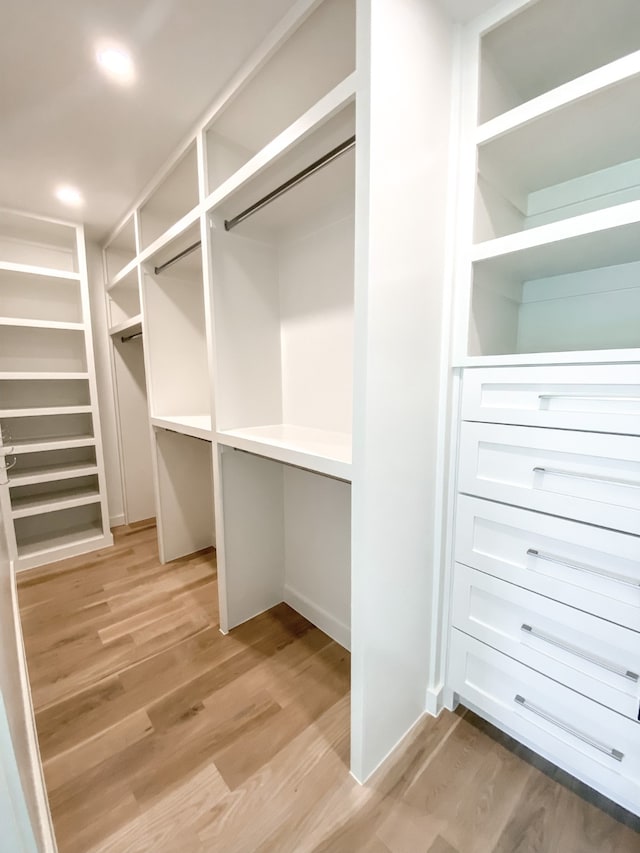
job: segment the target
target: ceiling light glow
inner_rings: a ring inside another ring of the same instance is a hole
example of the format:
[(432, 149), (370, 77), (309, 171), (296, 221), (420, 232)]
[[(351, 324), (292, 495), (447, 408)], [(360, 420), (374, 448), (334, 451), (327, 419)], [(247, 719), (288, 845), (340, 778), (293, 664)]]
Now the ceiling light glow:
[(111, 79), (119, 83), (127, 84), (132, 82), (135, 75), (133, 61), (129, 52), (120, 47), (112, 45), (98, 47), (96, 54), (96, 61), (103, 72)]
[(74, 207), (80, 207), (83, 203), (83, 199), (79, 190), (73, 186), (67, 185), (61, 185), (56, 189), (55, 194), (59, 201), (60, 201), (66, 205)]

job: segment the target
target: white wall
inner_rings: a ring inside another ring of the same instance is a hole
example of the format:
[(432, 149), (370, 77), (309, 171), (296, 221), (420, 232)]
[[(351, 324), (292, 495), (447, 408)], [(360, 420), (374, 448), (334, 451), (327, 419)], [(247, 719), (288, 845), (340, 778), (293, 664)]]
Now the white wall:
[(9, 561), (3, 523), (0, 515), (0, 853), (54, 853), (55, 846), (42, 775), (33, 719), (20, 626), (17, 622), (17, 608), (13, 568)]
[(424, 712), (430, 653), (430, 619), (434, 564), (439, 382), (447, 209), (447, 189), (453, 60), (452, 24), (435, 0), (363, 0), (359, 2), (358, 62), (359, 78), (357, 127), (356, 273), (353, 489), (352, 662), (352, 773), (363, 782)]
[(124, 524), (124, 509), (113, 390), (104, 288), (104, 281), (101, 251), (97, 244), (87, 241), (86, 245), (91, 315), (93, 332), (96, 378), (102, 433), (104, 459), (110, 521), (111, 527)]

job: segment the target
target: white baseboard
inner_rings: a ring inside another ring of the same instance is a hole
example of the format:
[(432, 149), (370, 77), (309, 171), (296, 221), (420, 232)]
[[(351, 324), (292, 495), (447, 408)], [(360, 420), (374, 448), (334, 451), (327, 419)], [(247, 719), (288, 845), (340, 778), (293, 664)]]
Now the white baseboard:
[(285, 586), (284, 593), (284, 601), (346, 649), (350, 651), (350, 630), (349, 626), (339, 621), (325, 610), (319, 607), (312, 601), (289, 586)]
[(33, 708), (27, 664), (21, 624), (14, 565), (10, 564), (11, 584), (12, 606), (15, 630), (15, 641), (18, 657), (18, 666), (20, 678), (21, 700), (30, 758), (30, 775), (32, 780), (38, 814), (39, 834), (44, 844), (44, 853), (56, 853), (58, 852), (44, 779)]
[(119, 515), (110, 516), (109, 522), (110, 528), (118, 527), (125, 525), (125, 518), (124, 513), (117, 514)]
[(440, 684), (428, 687), (426, 697), (426, 711), (432, 716), (437, 716), (445, 709), (452, 711), (457, 707), (458, 703), (456, 696), (451, 688), (441, 682)]

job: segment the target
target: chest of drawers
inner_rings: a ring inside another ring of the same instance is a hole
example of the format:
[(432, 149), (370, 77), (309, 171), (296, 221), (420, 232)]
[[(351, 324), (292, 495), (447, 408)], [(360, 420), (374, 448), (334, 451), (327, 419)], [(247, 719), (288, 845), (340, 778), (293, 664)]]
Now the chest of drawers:
[(632, 811), (640, 815), (640, 365), (596, 365), (591, 368), (567, 366), (466, 369), (464, 375), (457, 478), (453, 582), (448, 680), (460, 700), (556, 763)]

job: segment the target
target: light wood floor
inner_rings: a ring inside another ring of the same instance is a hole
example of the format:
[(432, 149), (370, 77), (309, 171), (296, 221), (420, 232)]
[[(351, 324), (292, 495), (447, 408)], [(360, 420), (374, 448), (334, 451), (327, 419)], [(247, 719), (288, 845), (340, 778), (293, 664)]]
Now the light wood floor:
[(215, 554), (207, 551), (162, 567), (158, 559), (152, 525), (116, 529), (116, 547), (20, 575), (19, 595), (44, 768), (60, 853), (385, 853), (640, 853), (640, 822), (523, 749), (467, 711), (422, 721), (392, 762), (363, 788), (349, 776), (349, 655), (284, 604), (223, 637), (217, 629)]

